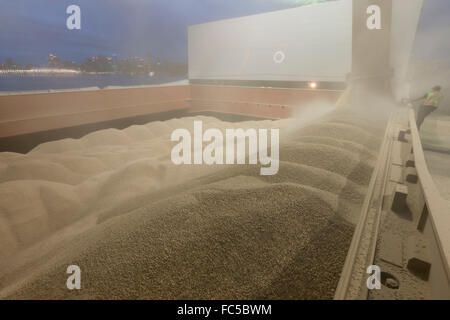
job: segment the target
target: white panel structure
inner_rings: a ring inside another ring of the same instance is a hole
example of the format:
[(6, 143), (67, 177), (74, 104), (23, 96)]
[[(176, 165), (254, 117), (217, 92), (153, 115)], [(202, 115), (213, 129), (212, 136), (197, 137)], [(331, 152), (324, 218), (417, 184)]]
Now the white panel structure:
[(233, 19), (218, 21), (189, 27), (188, 33), (189, 79), (290, 81), (320, 81), (343, 82), (351, 71), (352, 47), (352, 0), (339, 0), (320, 4)]

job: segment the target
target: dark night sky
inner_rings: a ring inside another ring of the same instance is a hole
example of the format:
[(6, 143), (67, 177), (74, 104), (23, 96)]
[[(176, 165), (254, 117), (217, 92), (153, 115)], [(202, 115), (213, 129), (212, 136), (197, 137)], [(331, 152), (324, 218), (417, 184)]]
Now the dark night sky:
[[(187, 56), (187, 26), (205, 22), (295, 7), (301, 4), (303, 0), (0, 0), (0, 62), (9, 57), (20, 63), (34, 63), (45, 64), (49, 53), (55, 54), (66, 60), (81, 62), (84, 58), (99, 54), (109, 55), (116, 54), (120, 57), (135, 56), (145, 57), (148, 52), (157, 57), (174, 61), (185, 61)], [(421, 21), (415, 51), (417, 57), (449, 59), (450, 41), (448, 35), (450, 28), (450, 0), (427, 0)], [(75, 3), (81, 7), (82, 23), (82, 30), (66, 30), (66, 7)]]

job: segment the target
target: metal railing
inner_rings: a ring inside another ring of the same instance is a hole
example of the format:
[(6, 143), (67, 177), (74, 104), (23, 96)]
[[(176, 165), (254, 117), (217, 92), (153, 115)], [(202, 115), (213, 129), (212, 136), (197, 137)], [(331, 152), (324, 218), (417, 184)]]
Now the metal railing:
[(340, 300), (367, 299), (368, 291), (366, 284), (367, 276), (366, 267), (374, 263), (377, 240), (379, 236), (380, 216), (383, 209), (383, 199), (388, 181), (386, 176), (390, 171), (389, 167), (393, 165), (392, 160), (393, 140), (405, 142), (412, 153), (405, 159), (399, 159), (403, 164), (404, 174), (409, 174), (412, 168), (417, 179), (405, 179), (404, 184), (406, 198), (403, 200), (414, 217), (417, 224), (417, 236), (426, 240), (426, 263), (430, 265), (428, 276), (429, 297), (433, 299), (450, 299), (450, 205), (440, 194), (429, 172), (416, 123), (415, 113), (412, 109), (407, 112), (399, 112), (397, 116), (403, 119), (404, 125), (409, 124), (409, 136), (406, 130), (398, 132), (398, 128), (395, 124), (395, 116), (391, 117), (388, 125), (375, 169), (370, 183), (368, 187), (365, 201), (362, 207), (360, 219), (356, 227), (349, 250), (335, 294), (335, 299)]
[[(419, 189), (415, 193), (424, 198), (419, 203), (424, 204), (422, 208), (418, 207), (410, 206), (411, 210), (422, 211), (415, 213), (420, 214), (418, 229), (423, 232), (428, 241), (431, 267), (429, 280), (431, 291), (431, 298), (436, 299), (450, 299), (450, 204), (442, 197), (431, 176), (428, 169), (416, 122), (415, 114), (412, 108), (409, 112), (409, 123), (411, 134), (411, 143), (414, 160), (418, 178), (418, 183), (414, 186)], [(409, 188), (414, 187), (411, 184)]]

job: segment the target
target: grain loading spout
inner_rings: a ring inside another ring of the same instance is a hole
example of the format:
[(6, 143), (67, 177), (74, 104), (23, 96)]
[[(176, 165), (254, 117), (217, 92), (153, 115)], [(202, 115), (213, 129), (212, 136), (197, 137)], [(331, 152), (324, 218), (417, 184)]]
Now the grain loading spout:
[(352, 71), (348, 80), (351, 85), (351, 105), (357, 107), (364, 105), (370, 108), (381, 99), (400, 101), (403, 98), (409, 96), (408, 77), (409, 61), (423, 4), (423, 0), (406, 1), (402, 0), (393, 1), (389, 0), (359, 0), (353, 2), (352, 51)]

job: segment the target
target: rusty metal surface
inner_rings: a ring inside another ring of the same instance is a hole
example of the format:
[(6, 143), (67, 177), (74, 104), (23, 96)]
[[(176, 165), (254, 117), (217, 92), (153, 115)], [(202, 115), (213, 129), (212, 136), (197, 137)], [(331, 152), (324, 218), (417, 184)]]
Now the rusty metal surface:
[(0, 138), (70, 127), (107, 121), (189, 108), (191, 112), (209, 111), (273, 119), (290, 117), (296, 109), (313, 102), (320, 101), (334, 104), (342, 93), (341, 91), (243, 87), (185, 85), (183, 86), (171, 86), (94, 90), (65, 91), (61, 92), (0, 95)]
[(320, 102), (335, 104), (343, 91), (333, 90), (316, 90), (294, 89), (245, 87), (221, 86), (191, 85), (191, 110), (196, 111), (212, 111), (261, 117), (262, 118), (287, 118), (292, 116), (295, 109), (304, 107), (311, 103)]
[(190, 93), (189, 86), (169, 86), (165, 87), (154, 87), (98, 90), (82, 91), (84, 90), (45, 93), (37, 93), (6, 95), (0, 96), (0, 137), (5, 137), (74, 126), (123, 118), (182, 109), (188, 107), (187, 99)]

